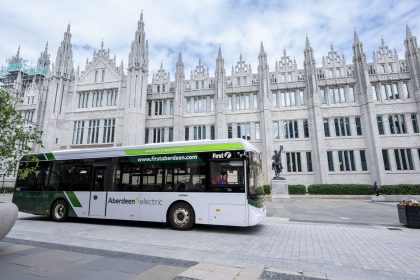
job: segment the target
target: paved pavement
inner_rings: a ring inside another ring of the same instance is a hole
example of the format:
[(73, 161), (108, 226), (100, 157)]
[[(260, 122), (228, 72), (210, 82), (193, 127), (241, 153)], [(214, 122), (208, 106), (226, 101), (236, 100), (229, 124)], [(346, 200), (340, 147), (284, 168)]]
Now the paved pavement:
[(268, 201), (268, 216), (287, 218), (291, 221), (302, 222), (339, 223), (349, 224), (370, 225), (400, 226), (396, 206), (397, 202), (376, 202), (374, 203), (369, 200), (357, 199), (316, 199), (294, 198), (296, 199), (284, 200), (275, 203)]
[[(13, 258), (21, 258), (27, 253), (41, 253), (53, 256), (72, 256), (77, 253), (77, 258), (68, 257), (67, 262), (73, 262), (75, 271), (91, 274), (78, 278), (95, 279), (104, 279), (113, 273), (128, 273), (114, 278), (129, 279), (152, 279), (150, 275), (162, 276), (158, 273), (167, 273), (167, 278), (162, 277), (157, 279), (362, 279), (420, 279), (420, 229), (372, 225), (295, 222), (279, 215), (286, 212), (275, 212), (275, 208), (288, 207), (275, 203), (270, 205), (272, 216), (267, 218), (262, 224), (249, 228), (199, 226), (188, 232), (173, 231), (158, 224), (131, 222), (72, 219), (66, 223), (54, 223), (45, 218), (21, 213), (15, 226), (1, 245), (0, 250), (0, 271), (10, 272), (12, 276), (5, 279), (48, 279), (56, 271), (45, 264), (39, 263), (44, 257), (36, 255), (25, 259), (30, 263), (13, 263)], [(37, 276), (27, 274), (29, 278), (12, 278), (23, 266), (26, 271), (53, 271)], [(63, 268), (70, 264), (61, 265), (51, 256), (53, 267)], [(33, 248), (12, 252), (14, 246), (28, 246)], [(140, 271), (131, 271), (131, 266), (144, 269)], [(125, 264), (113, 266), (112, 262)]]

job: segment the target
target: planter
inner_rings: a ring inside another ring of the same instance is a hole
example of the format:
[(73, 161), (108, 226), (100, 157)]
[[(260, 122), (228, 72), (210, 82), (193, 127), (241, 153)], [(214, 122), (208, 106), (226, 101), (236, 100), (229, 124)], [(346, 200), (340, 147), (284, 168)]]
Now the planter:
[(410, 227), (420, 227), (420, 207), (418, 206), (413, 206), (397, 205), (398, 209), (398, 214), (400, 223), (406, 225)]
[(13, 226), (17, 218), (18, 214), (18, 209), (15, 204), (14, 204), (10, 202), (0, 202), (0, 241), (7, 235)]

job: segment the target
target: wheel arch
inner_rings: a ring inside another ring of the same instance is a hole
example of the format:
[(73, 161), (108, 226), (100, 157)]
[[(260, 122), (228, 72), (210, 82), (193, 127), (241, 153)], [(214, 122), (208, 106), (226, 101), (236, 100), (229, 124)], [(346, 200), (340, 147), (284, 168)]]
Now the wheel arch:
[(184, 200), (175, 200), (177, 201), (173, 201), (168, 207), (166, 213), (166, 224), (168, 221), (169, 213), (171, 208), (177, 203), (181, 203), (180, 202), (188, 204), (193, 210), (194, 212), (194, 217), (195, 215), (195, 210), (191, 203), (188, 202)]

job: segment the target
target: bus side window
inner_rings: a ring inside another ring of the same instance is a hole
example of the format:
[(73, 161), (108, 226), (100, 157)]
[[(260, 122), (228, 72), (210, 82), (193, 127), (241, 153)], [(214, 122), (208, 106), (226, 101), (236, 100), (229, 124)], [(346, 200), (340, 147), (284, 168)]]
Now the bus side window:
[(38, 162), (21, 162), (19, 165), (19, 170), (17, 178), (16, 187), (23, 191), (39, 191), (46, 190), (46, 179), (47, 181), (50, 166), (50, 162), (45, 162), (42, 161)]
[(228, 161), (210, 161), (210, 183), (209, 192), (231, 192), (240, 193), (245, 192), (244, 179), (244, 170), (243, 161), (235, 160)]

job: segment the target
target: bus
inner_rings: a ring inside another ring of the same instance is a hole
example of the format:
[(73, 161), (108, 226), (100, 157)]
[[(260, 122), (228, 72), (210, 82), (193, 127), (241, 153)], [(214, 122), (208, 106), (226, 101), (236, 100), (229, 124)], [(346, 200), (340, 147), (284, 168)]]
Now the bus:
[(59, 222), (65, 221), (69, 217), (76, 217), (143, 221), (168, 223), (173, 229), (187, 230), (198, 224), (241, 226), (245, 227), (258, 224), (266, 215), (266, 209), (264, 203), (261, 164), (261, 155), (252, 144), (242, 139), (227, 139), (223, 140), (207, 140), (163, 143), (134, 146), (64, 150), (24, 156), (20, 161), (13, 199), (21, 212), (49, 216), (53, 220)]

